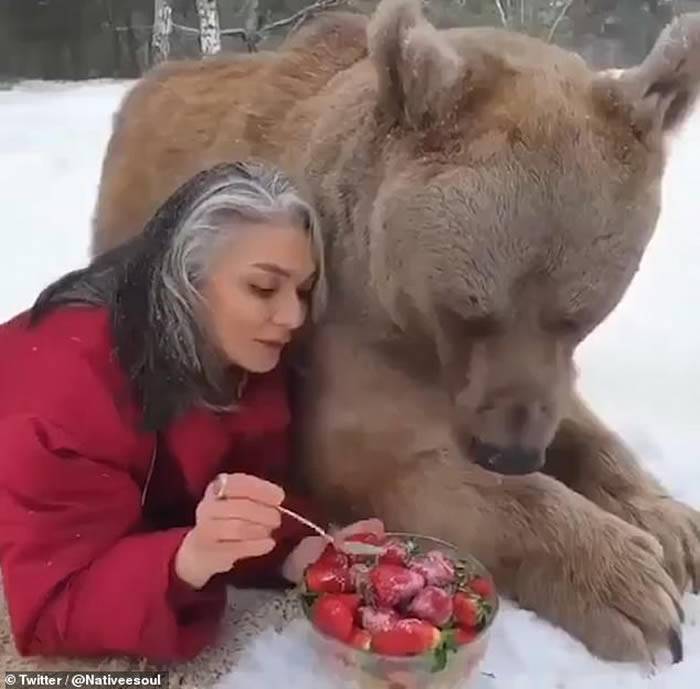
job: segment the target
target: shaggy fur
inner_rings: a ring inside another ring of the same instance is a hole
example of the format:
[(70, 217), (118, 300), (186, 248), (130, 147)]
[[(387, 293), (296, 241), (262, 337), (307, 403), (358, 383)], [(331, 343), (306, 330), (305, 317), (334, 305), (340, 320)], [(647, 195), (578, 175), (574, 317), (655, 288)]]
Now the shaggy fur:
[(357, 15), (331, 14), (302, 29), (277, 52), (166, 65), (148, 74), (127, 97), (117, 118), (105, 161), (95, 222), (94, 249), (98, 253), (139, 232), (159, 204), (185, 177), (217, 161), (259, 156), (281, 165), (306, 185), (324, 223), (332, 292), (326, 322), (315, 332), (299, 407), (301, 449), (309, 485), (340, 521), (376, 513), (390, 528), (436, 534), (476, 554), (494, 573), (503, 592), (569, 631), (604, 659), (645, 660), (662, 646), (681, 658), (679, 595), (689, 586), (700, 587), (700, 514), (670, 497), (575, 394), (574, 347), (616, 307), (637, 270), (658, 218), (665, 140), (695, 100), (700, 74), (700, 16), (687, 15), (667, 28), (646, 60), (633, 70), (594, 74), (578, 56), (531, 38), (494, 29), (435, 30), (422, 15), (417, 0), (384, 0), (369, 21)]

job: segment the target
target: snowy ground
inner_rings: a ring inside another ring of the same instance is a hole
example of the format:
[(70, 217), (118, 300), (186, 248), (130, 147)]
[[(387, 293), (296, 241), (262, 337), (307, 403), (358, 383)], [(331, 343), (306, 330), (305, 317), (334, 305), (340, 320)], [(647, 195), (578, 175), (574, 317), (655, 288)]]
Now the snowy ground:
[[(700, 318), (700, 273), (697, 268), (700, 251), (700, 198), (695, 181), (700, 173), (700, 113), (674, 145), (674, 156), (666, 178), (663, 216), (641, 269), (627, 295), (608, 321), (585, 343), (579, 354), (583, 390), (604, 418), (627, 437), (661, 479), (679, 497), (700, 508)], [(3, 241), (0, 323), (30, 304), (42, 286), (65, 271), (83, 264), (87, 257), (89, 224), (101, 162), (113, 112), (127, 84), (114, 82), (100, 82), (81, 85), (50, 85), (33, 82), (0, 94), (0, 235)], [(688, 597), (684, 663), (658, 672), (654, 677), (643, 677), (637, 669), (606, 664), (591, 658), (578, 643), (528, 613), (507, 606), (497, 623), (483, 670), (495, 677), (482, 676), (479, 687), (557, 689), (638, 687), (683, 689), (696, 686), (700, 663), (700, 599)], [(290, 660), (284, 668), (285, 686), (323, 689), (319, 674), (311, 675), (296, 647), (268, 637), (252, 650), (244, 673), (229, 686), (272, 686), (260, 678), (257, 660), (275, 656), (271, 644), (278, 643), (277, 658)]]

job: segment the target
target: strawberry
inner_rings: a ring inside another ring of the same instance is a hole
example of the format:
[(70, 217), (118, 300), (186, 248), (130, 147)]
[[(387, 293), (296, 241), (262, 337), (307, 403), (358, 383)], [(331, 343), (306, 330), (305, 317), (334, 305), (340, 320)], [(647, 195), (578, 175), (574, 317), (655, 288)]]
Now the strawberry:
[(317, 561), (332, 566), (346, 568), (350, 565), (348, 555), (337, 550), (333, 545), (329, 543)]
[(349, 607), (335, 595), (321, 595), (314, 603), (312, 607), (311, 614), (312, 623), (322, 632), (332, 637), (342, 641), (349, 641), (353, 627), (353, 615)]
[(340, 602), (347, 607), (354, 616), (357, 614), (362, 601), (360, 594), (350, 593), (337, 593), (335, 594), (325, 594), (325, 598), (332, 597)]
[(442, 589), (434, 586), (428, 586), (417, 593), (411, 602), (407, 611), (415, 617), (429, 622), (439, 627), (446, 625), (453, 613), (453, 605), (452, 598), (449, 593)]
[(372, 635), (372, 650), (380, 654), (396, 656), (403, 656), (419, 654), (432, 650), (439, 644), (441, 638), (440, 631), (434, 626), (422, 620), (409, 618), (400, 620), (392, 629), (385, 631), (380, 631)]
[(343, 538), (344, 541), (350, 541), (366, 543), (373, 545), (383, 545), (385, 539), (384, 537), (372, 532), (365, 533), (358, 533), (349, 535)]
[(378, 609), (367, 606), (360, 607), (359, 611), (362, 627), (369, 632), (373, 634), (380, 631), (385, 631), (391, 629), (400, 619), (398, 613), (390, 609)]
[[(346, 542), (353, 542), (365, 544), (372, 546), (382, 546), (386, 538), (370, 531), (369, 533), (364, 533), (352, 534), (342, 539)], [(366, 563), (373, 559), (373, 555), (357, 553), (348, 554), (349, 563), (353, 564), (358, 563)]]
[(390, 541), (385, 545), (385, 549), (383, 554), (379, 556), (378, 561), (379, 563), (388, 564), (394, 564), (404, 566), (408, 563), (409, 557), (409, 548), (403, 543), (396, 541)]
[(322, 561), (317, 561), (306, 569), (305, 576), (306, 586), (309, 591), (319, 593), (342, 593), (351, 592), (352, 588), (352, 583), (350, 573), (348, 568), (328, 564)]
[(469, 582), (468, 587), (479, 596), (485, 599), (491, 598), (495, 592), (493, 583), (490, 579), (481, 576), (477, 576)]
[(454, 638), (456, 645), (464, 645), (471, 642), (477, 636), (478, 632), (475, 628), (465, 628), (459, 627), (455, 629), (455, 633)]
[(403, 601), (410, 599), (425, 586), (425, 580), (421, 574), (401, 566), (390, 564), (379, 564), (370, 571), (370, 579), (377, 604), (381, 607), (392, 607)]
[(408, 566), (412, 570), (421, 574), (429, 585), (440, 586), (444, 586), (452, 583), (455, 579), (455, 569), (453, 564), (447, 556), (441, 551), (437, 550), (433, 550), (424, 555), (418, 556), (412, 559)]
[(478, 627), (483, 621), (485, 612), (483, 606), (478, 599), (461, 592), (454, 594), (453, 601), (454, 615), (458, 623), (461, 627), (470, 628)]
[(349, 640), (349, 645), (360, 650), (369, 651), (371, 647), (371, 636), (368, 631), (355, 627), (352, 631)]

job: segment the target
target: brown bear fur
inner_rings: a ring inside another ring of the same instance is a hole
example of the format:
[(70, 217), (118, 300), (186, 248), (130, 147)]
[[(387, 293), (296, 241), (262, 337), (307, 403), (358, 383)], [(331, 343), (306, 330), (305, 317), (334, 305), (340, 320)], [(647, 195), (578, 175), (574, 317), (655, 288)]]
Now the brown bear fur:
[[(104, 166), (95, 221), (94, 250), (100, 253), (136, 234), (166, 196), (195, 171), (219, 161), (260, 156), (283, 167), (306, 187), (323, 221), (332, 291), (326, 319), (315, 331), (299, 413), (302, 450), (310, 487), (341, 521), (378, 514), (389, 528), (438, 535), (475, 554), (492, 570), (502, 591), (580, 638), (593, 653), (615, 660), (649, 660), (658, 648), (669, 646), (677, 660), (681, 651), (679, 598), (687, 586), (700, 586), (700, 514), (670, 497), (575, 394), (574, 347), (612, 312), (634, 276), (657, 221), (667, 136), (685, 117), (696, 96), (700, 71), (700, 16), (688, 15), (668, 26), (643, 64), (617, 73), (593, 73), (577, 55), (528, 37), (489, 28), (437, 30), (426, 21), (416, 0), (384, 0), (370, 20), (351, 14), (327, 15), (299, 31), (278, 52), (164, 65), (147, 74), (126, 98), (117, 117)], [(469, 460), (479, 447), (529, 449), (528, 465), (510, 467), (511, 475), (487, 471)]]

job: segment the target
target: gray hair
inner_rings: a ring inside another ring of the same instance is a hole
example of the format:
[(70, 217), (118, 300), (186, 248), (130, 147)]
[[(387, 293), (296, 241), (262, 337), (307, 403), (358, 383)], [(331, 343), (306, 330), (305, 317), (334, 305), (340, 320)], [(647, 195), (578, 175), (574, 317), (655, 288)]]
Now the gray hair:
[(167, 328), (174, 328), (181, 335), (173, 343), (183, 361), (189, 360), (193, 366), (203, 365), (202, 353), (198, 347), (196, 333), (186, 325), (197, 321), (197, 307), (203, 300), (199, 290), (208, 273), (212, 260), (233, 237), (242, 223), (266, 223), (281, 219), (308, 232), (317, 269), (317, 278), (311, 293), (310, 308), (312, 320), (317, 320), (325, 309), (327, 294), (325, 275), (323, 246), (319, 223), (314, 210), (302, 197), (290, 180), (281, 170), (259, 163), (238, 164), (236, 171), (225, 175), (202, 191), (201, 196), (194, 201), (178, 223), (169, 249), (163, 257), (160, 272), (165, 298), (153, 302), (152, 320)]
[[(309, 303), (311, 321), (317, 321), (325, 310), (327, 295), (323, 242), (317, 214), (284, 172), (261, 162), (222, 163), (200, 172), (182, 185), (165, 201), (141, 233), (126, 243), (96, 257), (87, 268), (69, 273), (45, 289), (33, 307), (33, 321), (51, 307), (67, 303), (108, 306), (112, 315), (112, 326), (121, 363), (137, 387), (143, 405), (146, 428), (160, 428), (177, 412), (194, 403), (221, 410), (235, 409), (238, 383), (232, 383), (228, 365), (216, 356), (201, 321), (202, 287), (213, 260), (224, 245), (233, 239), (239, 226), (283, 220), (308, 232), (317, 269)], [(239, 379), (245, 378), (245, 372), (239, 370)]]

